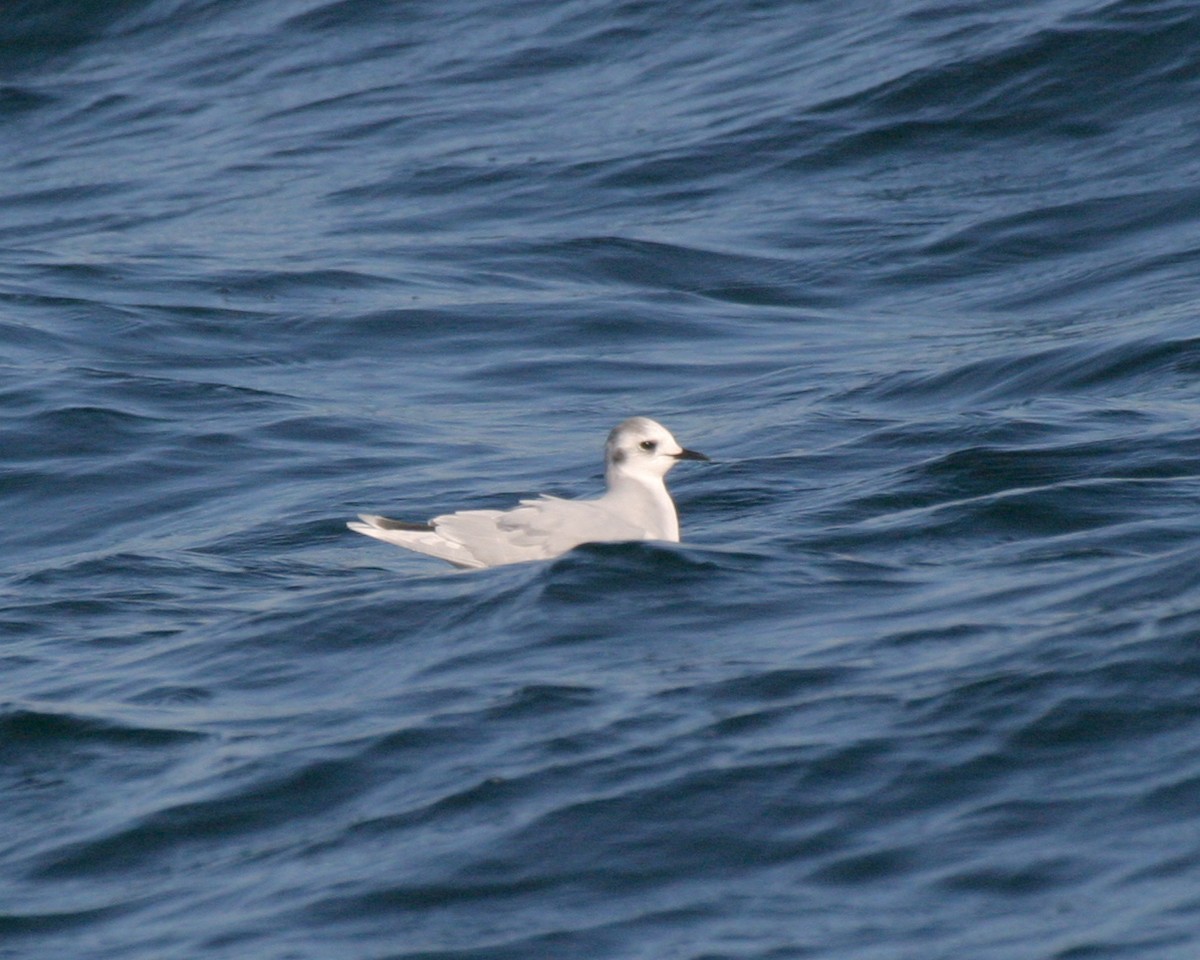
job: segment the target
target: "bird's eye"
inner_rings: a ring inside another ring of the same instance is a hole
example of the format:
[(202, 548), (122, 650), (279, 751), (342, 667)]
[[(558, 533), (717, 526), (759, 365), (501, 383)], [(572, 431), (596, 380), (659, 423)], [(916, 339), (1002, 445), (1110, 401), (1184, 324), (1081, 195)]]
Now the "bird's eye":
[(656, 441), (650, 440), (645, 440), (640, 443), (640, 447), (644, 450), (649, 451), (654, 451), (657, 445)]

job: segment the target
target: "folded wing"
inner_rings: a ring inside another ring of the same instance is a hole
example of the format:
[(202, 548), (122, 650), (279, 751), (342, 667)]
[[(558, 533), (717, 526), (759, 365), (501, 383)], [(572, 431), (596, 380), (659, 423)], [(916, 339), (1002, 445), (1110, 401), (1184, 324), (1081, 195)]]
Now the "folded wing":
[(484, 510), (459, 512), (435, 517), (429, 525), (407, 524), (372, 515), (361, 515), (361, 523), (350, 523), (349, 528), (366, 535), (442, 559), (461, 567), (483, 567), (550, 558), (563, 553), (582, 543), (646, 539), (645, 530), (620, 518), (596, 501), (576, 501), (545, 497), (521, 501), (519, 506), (509, 511)]

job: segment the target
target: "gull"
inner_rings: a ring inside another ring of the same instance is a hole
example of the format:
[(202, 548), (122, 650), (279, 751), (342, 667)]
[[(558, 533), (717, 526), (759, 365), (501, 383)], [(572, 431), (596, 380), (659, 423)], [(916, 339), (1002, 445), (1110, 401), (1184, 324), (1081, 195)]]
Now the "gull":
[(680, 541), (678, 514), (663, 478), (681, 460), (709, 460), (705, 455), (682, 447), (665, 427), (647, 417), (632, 417), (611, 430), (605, 445), (606, 493), (595, 499), (569, 500), (546, 495), (523, 501), (510, 510), (469, 510), (438, 516), (426, 523), (411, 523), (360, 513), (360, 521), (346, 524), (353, 531), (470, 569), (553, 558), (583, 543), (641, 540)]

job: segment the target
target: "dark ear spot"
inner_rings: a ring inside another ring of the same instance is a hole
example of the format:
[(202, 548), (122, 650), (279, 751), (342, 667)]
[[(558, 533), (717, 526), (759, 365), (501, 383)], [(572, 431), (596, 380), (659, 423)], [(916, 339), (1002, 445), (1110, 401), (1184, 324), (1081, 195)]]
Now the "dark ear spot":
[(622, 450), (618, 450), (613, 453), (612, 459), (614, 463), (618, 464), (623, 463), (626, 459), (626, 453)]

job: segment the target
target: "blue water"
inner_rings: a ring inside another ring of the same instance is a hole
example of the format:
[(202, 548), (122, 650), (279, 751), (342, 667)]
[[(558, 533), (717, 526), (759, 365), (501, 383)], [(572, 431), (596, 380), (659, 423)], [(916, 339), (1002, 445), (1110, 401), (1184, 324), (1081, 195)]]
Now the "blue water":
[[(0, 958), (27, 960), (401, 960), (893, 960), (1196, 960), (1200, 937), (1200, 7), (1166, 0), (812, 0), (349, 3), (325, 0), (25, 0), (0, 17)], [(553, 561), (465, 573), (348, 532), (358, 510), (419, 520), (452, 508), (505, 506), (529, 494), (595, 495), (606, 431), (630, 414), (651, 415), (714, 460), (672, 473), (685, 542), (589, 545)]]

